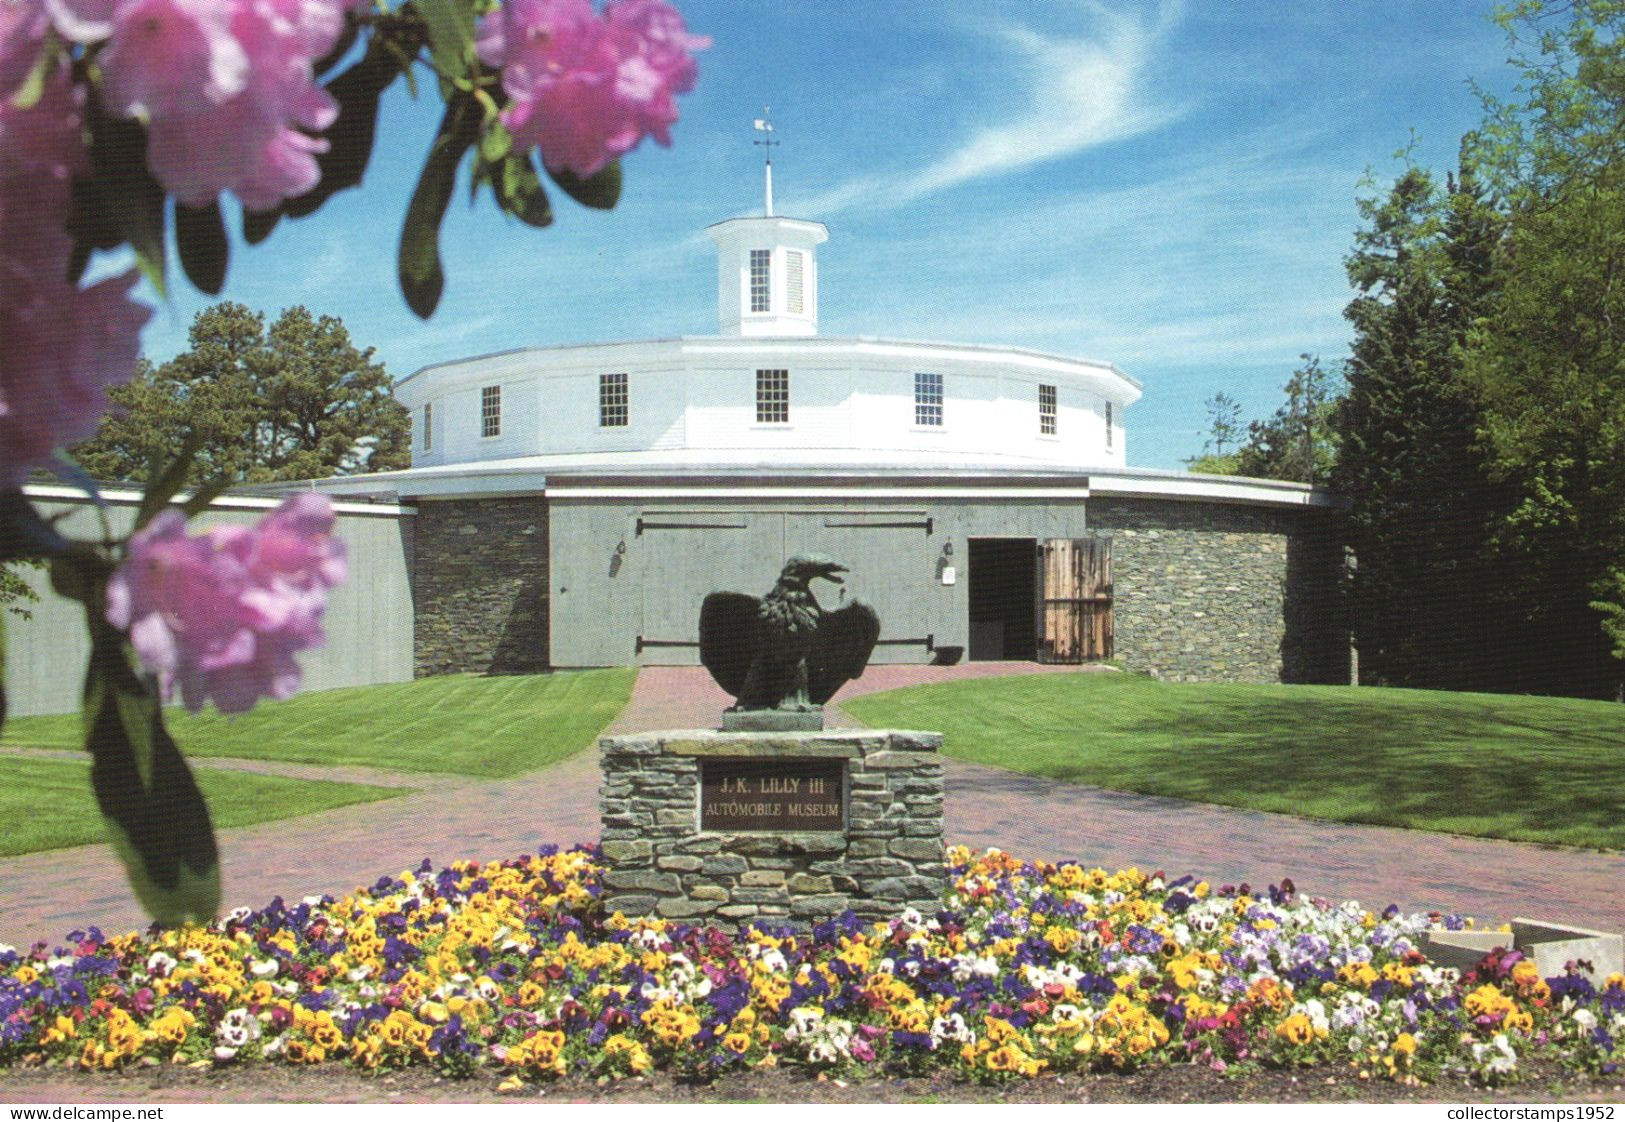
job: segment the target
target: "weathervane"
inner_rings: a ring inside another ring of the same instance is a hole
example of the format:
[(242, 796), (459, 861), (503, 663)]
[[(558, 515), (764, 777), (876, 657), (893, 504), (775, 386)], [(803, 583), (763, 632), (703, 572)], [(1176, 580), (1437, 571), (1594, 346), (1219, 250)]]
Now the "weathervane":
[(766, 157), (765, 168), (765, 217), (773, 217), (772, 171), (771, 166), (771, 147), (781, 143), (773, 139), (773, 126), (770, 119), (770, 108), (764, 105), (764, 116), (754, 121), (755, 130), (764, 133), (763, 138), (753, 141), (753, 145), (764, 147)]

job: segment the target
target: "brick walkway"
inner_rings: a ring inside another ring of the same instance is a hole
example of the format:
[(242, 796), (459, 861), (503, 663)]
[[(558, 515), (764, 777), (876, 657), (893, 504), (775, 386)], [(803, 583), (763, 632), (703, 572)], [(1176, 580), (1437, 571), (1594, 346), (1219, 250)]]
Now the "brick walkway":
[[(1071, 786), (948, 759), (946, 813), (950, 841), (1003, 848), (1027, 857), (1072, 858), (1113, 868), (1131, 864), (1261, 886), (1289, 874), (1304, 892), (1410, 909), (1440, 909), (1499, 919), (1526, 914), (1625, 931), (1625, 856), (1322, 822)], [(384, 802), (221, 832), (226, 906), (346, 890), (432, 858), (438, 865), (458, 858), (497, 859), (525, 853), (544, 843), (568, 844), (597, 838), (597, 754), (588, 752), (542, 772), (498, 782), (368, 771), (366, 781), (420, 788), (413, 793)], [(118, 863), (105, 846), (88, 846), (0, 861), (0, 941), (21, 945), (94, 922), (109, 931), (136, 928), (144, 919), (128, 894)], [(610, 728), (615, 732), (713, 726), (729, 700), (700, 668), (647, 668), (640, 674), (631, 702)], [(1077, 672), (1028, 664), (975, 663), (954, 667), (874, 666), (844, 696), (925, 682), (1016, 672)], [(233, 761), (229, 766), (291, 774), (293, 770)], [(852, 724), (835, 709), (830, 724)], [(225, 762), (197, 761), (198, 766), (227, 766)]]

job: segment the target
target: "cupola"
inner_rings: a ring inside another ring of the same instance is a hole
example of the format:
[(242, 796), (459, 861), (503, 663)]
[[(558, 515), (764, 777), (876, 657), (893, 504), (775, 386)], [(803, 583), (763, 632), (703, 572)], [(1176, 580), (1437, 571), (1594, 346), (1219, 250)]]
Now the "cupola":
[(772, 216), (733, 219), (711, 226), (707, 232), (718, 247), (718, 303), (721, 335), (730, 336), (808, 336), (818, 334), (816, 246), (828, 239), (827, 229), (819, 222)]
[(773, 208), (771, 146), (776, 145), (770, 120), (758, 119), (754, 125), (765, 137), (757, 142), (769, 153), (765, 167), (765, 203), (763, 216), (735, 218), (714, 225), (707, 231), (719, 250), (719, 315), (721, 335), (736, 337), (809, 336), (818, 334), (816, 246), (828, 239), (827, 229), (819, 222), (775, 216)]

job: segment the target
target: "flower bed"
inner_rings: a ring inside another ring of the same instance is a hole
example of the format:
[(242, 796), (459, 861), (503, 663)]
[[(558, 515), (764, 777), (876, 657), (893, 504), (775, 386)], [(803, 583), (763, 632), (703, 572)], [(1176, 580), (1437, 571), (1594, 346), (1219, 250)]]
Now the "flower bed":
[(797, 1064), (847, 1074), (947, 1070), (978, 1081), (1165, 1063), (1315, 1067), (1404, 1082), (1464, 1074), (1490, 1083), (1516, 1079), (1521, 1061), (1539, 1057), (1578, 1071), (1617, 1072), (1625, 1033), (1625, 977), (1611, 976), (1600, 991), (1578, 973), (1544, 980), (1515, 952), (1494, 952), (1467, 974), (1427, 964), (1415, 946), (1430, 918), (1300, 897), (1288, 882), (1265, 893), (1072, 865), (1025, 864), (996, 851), (977, 856), (951, 849), (952, 886), (940, 912), (866, 925), (850, 916), (802, 934), (756, 926), (743, 932), (600, 914), (595, 851), (580, 849), (498, 863), (419, 869), (346, 896), (235, 912), (213, 926), (107, 938), (95, 930), (71, 933), (67, 948), (0, 949), (0, 1062), (110, 1069), (134, 1063), (346, 1062), (369, 1070), (423, 1063), (457, 1075), (488, 1065), (505, 1070), (508, 1086), (567, 1075), (614, 1077), (661, 1069), (705, 1077), (731, 1068)]

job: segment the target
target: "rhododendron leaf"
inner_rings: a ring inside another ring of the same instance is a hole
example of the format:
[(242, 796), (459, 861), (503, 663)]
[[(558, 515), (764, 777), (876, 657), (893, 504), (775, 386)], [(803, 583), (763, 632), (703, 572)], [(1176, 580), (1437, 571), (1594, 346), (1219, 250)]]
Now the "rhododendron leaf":
[(136, 674), (123, 634), (96, 618), (91, 608), (92, 648), (86, 683), (84, 717), (93, 791), (137, 898), (157, 922), (167, 925), (212, 919), (220, 900), (218, 852), (207, 806), (191, 772), (164, 726), (155, 688)]
[(138, 531), (146, 527), (157, 514), (164, 509), (182, 488), (201, 444), (200, 437), (192, 431), (174, 458), (165, 464), (162, 450), (155, 450), (149, 468), (147, 489), (138, 508), (134, 528)]
[(415, 0), (415, 6), (424, 19), (427, 29), (431, 57), (436, 70), (447, 80), (466, 78), (470, 72), (474, 43), (474, 14), (471, 6), (456, 0)]
[(74, 239), (68, 279), (76, 284), (82, 275), (92, 252), (116, 248), (124, 243), (124, 237), (110, 212), (102, 203), (102, 186), (93, 179), (75, 179), (71, 188), (72, 210), (69, 222), (69, 230)]
[(146, 167), (146, 130), (137, 122), (109, 117), (93, 104), (86, 114), (92, 141), (90, 151), (94, 177), (95, 198), (87, 201), (105, 216), (92, 221), (92, 227), (105, 220), (136, 253), (138, 267), (162, 297), (165, 293), (165, 193)]
[(217, 199), (198, 209), (176, 203), (174, 219), (176, 242), (183, 270), (193, 285), (207, 295), (217, 295), (223, 286), (227, 271), (229, 252), (223, 217)]
[(612, 209), (618, 201), (622, 185), (622, 175), (619, 161), (614, 161), (593, 175), (584, 179), (565, 169), (548, 169), (550, 176), (556, 184), (578, 203), (596, 209)]
[(320, 135), (328, 142), (328, 149), (315, 157), (321, 178), (313, 189), (268, 211), (244, 211), (242, 232), (248, 244), (259, 244), (269, 236), (283, 216), (302, 217), (315, 212), (335, 193), (361, 184), (375, 144), (378, 107), (382, 93), (408, 67), (423, 43), (423, 30), (410, 29), (375, 33), (363, 58), (326, 85), (326, 92), (338, 103), (339, 113), (333, 124)]
[(539, 228), (549, 226), (553, 220), (550, 204), (529, 153), (511, 153), (501, 164), (493, 186), (504, 209), (528, 225)]
[(476, 141), (481, 114), (473, 100), (458, 96), (448, 106), (411, 201), (403, 228), (398, 261), (399, 281), (407, 303), (418, 317), (427, 319), (437, 306), (444, 284), (438, 244), (440, 226), (454, 188), (457, 169), (463, 157)]
[(190, 519), (207, 509), (213, 501), (226, 491), (233, 483), (232, 477), (224, 476), (194, 490), (183, 503), (179, 504), (179, 509)]
[(410, 63), (422, 44), (421, 32), (408, 32), (391, 37), (375, 35), (362, 59), (328, 84), (325, 91), (339, 104), (339, 116), (321, 135), (328, 141), (329, 149), (315, 157), (322, 176), (316, 187), (302, 196), (287, 201), (281, 209), (291, 217), (302, 217), (315, 211), (336, 192), (360, 185), (368, 165), (375, 143), (379, 98)]
[[(400, 73), (404, 80), (409, 97), (415, 100), (418, 96), (418, 88), (413, 71), (416, 60), (416, 46), (410, 49), (391, 38), (383, 38), (383, 48), (398, 59)], [(374, 44), (378, 43), (380, 38), (374, 38)]]
[(0, 491), (0, 562), (58, 555), (66, 550), (70, 544), (38, 512), (18, 490)]
[(59, 451), (55, 459), (52, 469), (63, 481), (83, 491), (98, 509), (104, 511), (108, 509), (108, 503), (100, 491), (100, 485), (88, 472), (64, 452)]
[(250, 245), (258, 245), (269, 236), (279, 222), (283, 212), (279, 208), (266, 211), (252, 211), (245, 209), (243, 213), (243, 238)]

